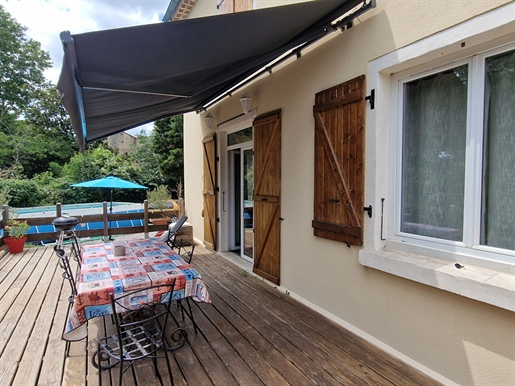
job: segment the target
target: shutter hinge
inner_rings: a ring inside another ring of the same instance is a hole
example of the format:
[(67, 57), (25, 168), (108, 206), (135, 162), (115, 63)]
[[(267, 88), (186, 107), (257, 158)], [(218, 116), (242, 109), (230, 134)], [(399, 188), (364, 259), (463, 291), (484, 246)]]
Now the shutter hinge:
[(364, 211), (368, 213), (369, 218), (372, 218), (372, 205), (367, 206), (369, 207), (364, 207)]
[(365, 97), (365, 100), (369, 100), (370, 104), (370, 108), (373, 110), (375, 106), (375, 89), (372, 89), (370, 95)]
[(220, 158), (218, 155), (216, 158), (217, 163), (218, 162), (220, 162)]
[(220, 223), (220, 217), (217, 217), (216, 221), (219, 223)]

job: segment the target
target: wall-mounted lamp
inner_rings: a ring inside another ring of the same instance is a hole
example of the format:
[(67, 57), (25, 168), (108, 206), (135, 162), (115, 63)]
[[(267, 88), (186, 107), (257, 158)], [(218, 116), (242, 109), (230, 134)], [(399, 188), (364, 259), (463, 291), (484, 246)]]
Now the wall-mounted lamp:
[(255, 118), (257, 116), (258, 112), (258, 111), (257, 107), (251, 108), (253, 109), (250, 108), (252, 99), (248, 96), (246, 91), (240, 99), (241, 104), (244, 114), (248, 114)]
[(205, 118), (205, 122), (208, 129), (212, 130), (213, 128), (214, 123), (214, 119), (211, 113), (208, 113)]

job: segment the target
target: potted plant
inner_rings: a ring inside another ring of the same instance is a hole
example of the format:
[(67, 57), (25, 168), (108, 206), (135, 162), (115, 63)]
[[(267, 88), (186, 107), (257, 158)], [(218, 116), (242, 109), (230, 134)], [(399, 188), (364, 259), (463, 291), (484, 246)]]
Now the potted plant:
[(13, 254), (22, 252), (26, 242), (27, 238), (27, 234), (30, 227), (26, 221), (14, 219), (10, 219), (7, 226), (3, 227), (7, 237), (4, 237), (4, 242), (7, 246), (9, 252)]
[(152, 219), (152, 222), (157, 225), (158, 224), (165, 224), (171, 220), (166, 210), (174, 209), (174, 204), (172, 200), (171, 196), (166, 186), (161, 185), (156, 188), (151, 190), (147, 194), (147, 199), (149, 204), (149, 208), (155, 212), (159, 212), (162, 217)]

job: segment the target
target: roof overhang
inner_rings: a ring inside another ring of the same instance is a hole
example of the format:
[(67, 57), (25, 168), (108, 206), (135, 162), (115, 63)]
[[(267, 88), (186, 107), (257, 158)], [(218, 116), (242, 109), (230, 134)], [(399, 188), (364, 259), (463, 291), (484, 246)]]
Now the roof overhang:
[(63, 103), (72, 120), (72, 125), (82, 151), (86, 144), (164, 117), (201, 110), (208, 104), (286, 54), (315, 41), (341, 26), (334, 22), (363, 3), (361, 13), (375, 5), (375, 0), (371, 0), (368, 4), (362, 0), (318, 0), (258, 10), (164, 23), (109, 30), (73, 35), (68, 32), (61, 33), (64, 55), (62, 70), (58, 84)]

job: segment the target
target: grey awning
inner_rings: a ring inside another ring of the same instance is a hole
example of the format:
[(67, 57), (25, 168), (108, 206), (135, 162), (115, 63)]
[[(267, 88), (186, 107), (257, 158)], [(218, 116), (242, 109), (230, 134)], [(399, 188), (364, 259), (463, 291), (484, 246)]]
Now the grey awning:
[(245, 12), (171, 22), (72, 35), (68, 32), (61, 33), (64, 51), (63, 64), (58, 86), (62, 94), (62, 101), (72, 120), (72, 124), (80, 146), (119, 132), (168, 116), (200, 110), (208, 103), (290, 50), (319, 38), (334, 28), (331, 23), (363, 2), (363, 0), (319, 0), (309, 2)]

